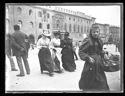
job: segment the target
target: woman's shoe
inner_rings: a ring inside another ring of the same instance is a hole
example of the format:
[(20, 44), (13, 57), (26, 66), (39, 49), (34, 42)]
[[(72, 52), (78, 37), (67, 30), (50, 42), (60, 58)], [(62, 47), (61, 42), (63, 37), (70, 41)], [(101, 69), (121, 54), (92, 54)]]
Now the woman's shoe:
[(15, 76), (22, 77), (26, 75), (23, 74), (19, 74)]
[(63, 69), (61, 69), (57, 72), (62, 73), (63, 73)]
[(43, 71), (41, 71), (41, 74), (43, 74)]
[(19, 71), (16, 69), (11, 69), (11, 71)]
[(48, 73), (50, 74), (48, 75), (52, 77), (54, 74), (52, 73)]

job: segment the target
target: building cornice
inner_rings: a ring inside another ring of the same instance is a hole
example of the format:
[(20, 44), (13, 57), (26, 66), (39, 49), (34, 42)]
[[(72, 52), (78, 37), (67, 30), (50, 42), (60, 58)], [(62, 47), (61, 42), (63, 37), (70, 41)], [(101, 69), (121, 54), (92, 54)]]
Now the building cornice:
[[(54, 7), (49, 8), (41, 6), (32, 6), (32, 7), (41, 9), (45, 9), (51, 11), (65, 14), (77, 17), (83, 18), (88, 20), (95, 19), (96, 19), (96, 18), (86, 15), (84, 13), (76, 11), (72, 11), (80, 14), (84, 14), (85, 15), (83, 16), (78, 15), (74, 14), (73, 14), (66, 12), (56, 10)], [(62, 9), (64, 10), (63, 7)], [(66, 10), (67, 10), (67, 9), (66, 8)]]

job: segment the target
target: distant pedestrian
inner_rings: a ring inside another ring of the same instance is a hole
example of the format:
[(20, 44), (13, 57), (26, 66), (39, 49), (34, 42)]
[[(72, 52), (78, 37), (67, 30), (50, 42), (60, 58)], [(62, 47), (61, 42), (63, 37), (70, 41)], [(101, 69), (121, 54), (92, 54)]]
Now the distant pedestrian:
[(28, 37), (31, 48), (34, 49), (35, 42), (35, 38), (33, 34), (30, 34)]
[(75, 58), (75, 60), (78, 60), (78, 57), (76, 53), (77, 43), (76, 43), (74, 44), (73, 45), (73, 51)]
[(11, 34), (6, 34), (6, 35), (5, 39), (6, 37), (5, 44), (5, 52), (10, 62), (11, 67), (11, 71), (17, 71), (16, 67), (15, 66), (14, 59), (13, 61), (12, 54), (13, 54), (12, 51), (12, 38)]
[(54, 74), (53, 75), (54, 67), (52, 60), (51, 53), (49, 47), (50, 49), (50, 39), (49, 39), (46, 37), (50, 35), (51, 34), (43, 33), (42, 32), (42, 37), (38, 40), (37, 45), (38, 49), (40, 49), (38, 55), (39, 60), (40, 64), (41, 75), (42, 73), (43, 75), (43, 71), (48, 71), (49, 72), (49, 76), (53, 76)]
[(118, 50), (118, 52), (122, 52), (120, 51), (121, 49), (120, 41), (117, 41), (116, 46), (116, 47)]
[(109, 87), (107, 81), (106, 76), (103, 69), (102, 64), (103, 64), (102, 59), (103, 55), (102, 46), (103, 46), (102, 41), (99, 37), (99, 34), (100, 30), (98, 26), (96, 26), (92, 25), (92, 29), (90, 30), (90, 34), (88, 38), (84, 39), (82, 44), (79, 49), (79, 55), (81, 59), (85, 61), (84, 67), (82, 72), (81, 77), (79, 81), (79, 88), (84, 91), (109, 91)]
[(29, 37), (26, 35), (25, 41), (26, 45), (27, 53), (27, 58), (28, 56), (29, 51), (30, 47), (30, 44)]
[(72, 43), (72, 39), (69, 38), (69, 34), (70, 33), (66, 32), (65, 31), (64, 38), (65, 39), (61, 40), (61, 45), (62, 49), (61, 54), (62, 52), (62, 65), (64, 69), (70, 72), (72, 72), (76, 70), (76, 66), (74, 58), (74, 52)]
[(13, 55), (16, 56), (17, 62), (20, 70), (20, 74), (16, 76), (25, 76), (23, 67), (22, 62), (22, 58), (26, 69), (27, 74), (30, 74), (30, 70), (28, 60), (27, 62), (28, 52), (26, 43), (28, 40), (27, 39), (27, 35), (24, 33), (20, 31), (20, 27), (18, 25), (14, 25), (14, 31), (16, 31), (12, 34), (13, 38), (12, 48), (13, 50)]

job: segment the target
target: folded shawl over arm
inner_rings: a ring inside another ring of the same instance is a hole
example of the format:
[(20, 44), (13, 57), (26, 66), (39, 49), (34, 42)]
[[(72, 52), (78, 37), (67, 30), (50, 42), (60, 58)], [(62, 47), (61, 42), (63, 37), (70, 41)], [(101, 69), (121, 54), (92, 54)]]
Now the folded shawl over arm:
[(95, 52), (93, 45), (93, 43), (91, 39), (92, 38), (87, 37), (89, 38), (85, 38), (82, 43), (82, 44), (79, 49), (79, 53), (80, 59), (85, 60), (83, 61), (88, 61), (90, 56), (89, 54), (91, 53), (98, 53), (103, 59), (104, 55), (104, 51), (102, 50), (103, 44), (102, 40), (100, 39), (98, 39), (98, 45), (99, 43), (98, 48), (98, 50), (96, 50), (96, 52)]
[[(79, 53), (80, 59), (84, 60), (85, 61), (89, 59), (89, 55), (87, 54), (90, 43), (89, 42), (89, 38), (86, 38), (82, 43), (82, 44), (79, 49)], [(86, 52), (86, 53), (85, 54), (85, 52)]]

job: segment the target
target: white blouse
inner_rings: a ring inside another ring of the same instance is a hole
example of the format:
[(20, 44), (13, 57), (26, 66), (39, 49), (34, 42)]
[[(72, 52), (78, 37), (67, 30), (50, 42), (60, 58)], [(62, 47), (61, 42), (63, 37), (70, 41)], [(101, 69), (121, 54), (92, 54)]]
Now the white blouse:
[(43, 47), (49, 47), (50, 43), (50, 39), (46, 38), (47, 39), (40, 38), (37, 43), (37, 46), (39, 49)]
[(60, 46), (60, 39), (53, 38), (51, 41), (51, 47), (58, 46)]

